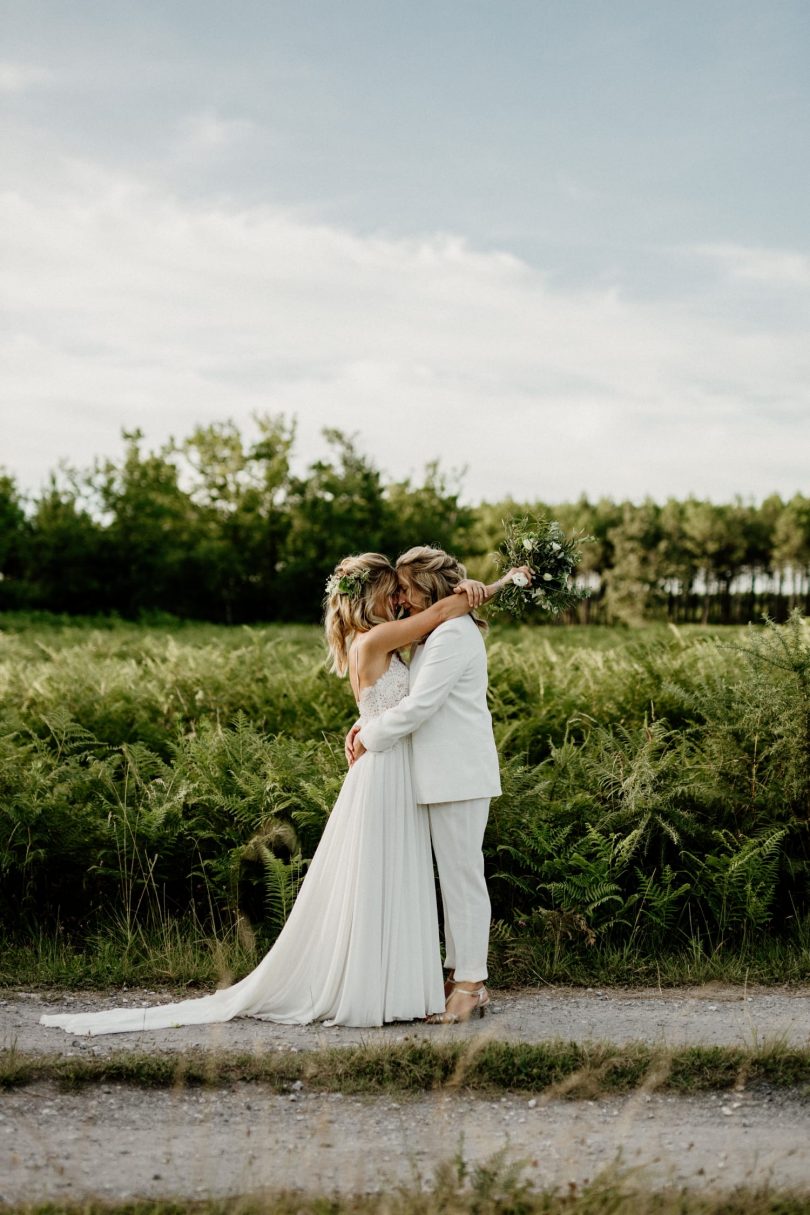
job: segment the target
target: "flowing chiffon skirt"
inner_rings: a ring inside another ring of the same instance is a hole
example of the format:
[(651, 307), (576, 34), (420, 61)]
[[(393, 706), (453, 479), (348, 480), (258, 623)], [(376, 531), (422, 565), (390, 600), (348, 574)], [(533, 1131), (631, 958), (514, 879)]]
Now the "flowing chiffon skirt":
[(97, 1035), (223, 1022), (242, 1015), (295, 1025), (316, 1021), (351, 1026), (378, 1026), (386, 1022), (414, 1020), (445, 1009), (428, 815), (416, 806), (411, 774), (410, 739), (405, 739), (386, 752), (366, 753), (348, 773), (287, 922), (264, 960), (244, 979), (211, 995), (160, 1006), (41, 1017), (41, 1023), (78, 1035)]

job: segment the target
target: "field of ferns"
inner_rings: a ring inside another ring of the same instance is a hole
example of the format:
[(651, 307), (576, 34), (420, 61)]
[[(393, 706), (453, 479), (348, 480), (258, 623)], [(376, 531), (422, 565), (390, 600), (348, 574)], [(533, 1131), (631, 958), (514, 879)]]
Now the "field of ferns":
[[(273, 940), (287, 916), (345, 774), (342, 738), (355, 716), (349, 687), (326, 670), (321, 633), (308, 625), (229, 627), (167, 621), (150, 625), (6, 614), (0, 621), (0, 982), (195, 984), (244, 974)], [(810, 977), (810, 627), (796, 615), (787, 624), (715, 630), (655, 626), (638, 630), (496, 626), (489, 632), (490, 702), (502, 764), (503, 795), (493, 803), (485, 844), (493, 909), (492, 960), (495, 980), (507, 983), (685, 981), (719, 977), (773, 982)]]

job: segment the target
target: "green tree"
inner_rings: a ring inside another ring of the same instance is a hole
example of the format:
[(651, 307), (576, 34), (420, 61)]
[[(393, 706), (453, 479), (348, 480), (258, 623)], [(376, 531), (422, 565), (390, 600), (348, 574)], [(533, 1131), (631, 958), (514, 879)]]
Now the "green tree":
[(744, 538), (740, 532), (737, 513), (731, 506), (715, 504), (689, 497), (684, 504), (683, 525), (686, 545), (694, 560), (703, 600), (701, 622), (706, 625), (710, 619), (713, 599), (719, 600), (722, 617), (727, 621), (730, 586), (742, 567), (745, 551)]
[(46, 608), (53, 611), (77, 614), (90, 614), (116, 607), (115, 595), (110, 580), (110, 560), (112, 556), (103, 525), (91, 513), (83, 497), (80, 484), (75, 473), (68, 473), (62, 481), (52, 474), (47, 488), (36, 502), (30, 522), (30, 530), (25, 560), (27, 582), (30, 588), (30, 606)]
[(194, 559), (196, 520), (194, 506), (188, 493), (180, 487), (175, 445), (170, 442), (156, 452), (142, 452), (143, 433), (136, 430), (124, 433), (125, 449), (124, 458), (120, 465), (109, 459), (96, 465), (91, 480), (105, 521), (110, 555), (109, 579), (112, 602), (126, 615), (135, 615), (140, 611), (157, 609), (188, 616), (207, 615), (211, 605), (200, 602)]
[(475, 554), (473, 528), (477, 511), (460, 503), (461, 486), (458, 474), (447, 477), (434, 460), (426, 466), (422, 484), (416, 487), (408, 480), (389, 485), (385, 492), (390, 531), (384, 551), (394, 556), (413, 546), (426, 544), (452, 552), (463, 560)]
[(27, 592), (26, 585), (22, 579), (26, 552), (29, 540), (29, 531), (21, 499), (14, 478), (0, 471), (0, 606), (8, 608), (24, 605)]
[(659, 544), (663, 593), (667, 596), (667, 615), (670, 620), (690, 620), (692, 593), (697, 571), (695, 557), (687, 538), (684, 519), (685, 509), (683, 501), (670, 498), (662, 505), (659, 520), (661, 535)]
[(503, 540), (504, 534), (504, 520), (532, 513), (532, 508), (527, 503), (520, 503), (510, 498), (494, 503), (481, 503), (475, 508), (471, 525), (467, 534), (467, 558), (466, 565), (471, 576), (486, 582), (492, 581), (497, 575), (499, 569), (495, 556)]
[(294, 426), (280, 417), (254, 416), (260, 437), (246, 446), (234, 422), (198, 427), (179, 449), (191, 471), (190, 497), (195, 507), (195, 532), (194, 551), (198, 584), (213, 616), (228, 621), (274, 618), (285, 613), (280, 596), (279, 571), (290, 522), (287, 502), (290, 455), (294, 439)]
[(788, 581), (790, 586), (789, 601), (791, 609), (800, 607), (806, 614), (810, 614), (810, 498), (797, 493), (786, 503), (776, 519), (773, 530), (773, 563), (779, 574), (781, 590), (783, 582)]
[(607, 575), (615, 560), (615, 530), (622, 525), (624, 506), (604, 497), (592, 504), (583, 494), (575, 503), (555, 506), (551, 510), (551, 516), (558, 519), (566, 532), (578, 532), (593, 538), (582, 547), (582, 560), (578, 571), (588, 582), (593, 590), (591, 596), (580, 604), (577, 610), (579, 618), (586, 623), (603, 619), (608, 586)]
[(284, 598), (284, 614), (287, 619), (317, 619), (320, 615), (325, 580), (338, 560), (349, 554), (370, 551), (389, 552), (393, 529), (381, 473), (357, 449), (353, 439), (336, 428), (323, 431), (333, 456), (311, 464), (305, 477), (291, 479), (288, 499), (290, 511), (289, 529), (280, 565), (280, 588)]
[(628, 502), (623, 503), (621, 522), (610, 529), (608, 537), (613, 549), (612, 563), (606, 574), (606, 606), (610, 618), (628, 624), (638, 624), (659, 611), (663, 601), (661, 570), (661, 508), (649, 498), (638, 506)]
[[(738, 531), (741, 541), (741, 559), (742, 567), (739, 572), (740, 585), (738, 590), (736, 613), (737, 617), (744, 620), (754, 620), (759, 614), (757, 607), (762, 586), (772, 573), (773, 563), (774, 531), (778, 520), (784, 510), (784, 504), (778, 495), (771, 495), (759, 506), (736, 499), (730, 508), (729, 525)], [(729, 603), (727, 615), (730, 619), (734, 613), (733, 606)]]

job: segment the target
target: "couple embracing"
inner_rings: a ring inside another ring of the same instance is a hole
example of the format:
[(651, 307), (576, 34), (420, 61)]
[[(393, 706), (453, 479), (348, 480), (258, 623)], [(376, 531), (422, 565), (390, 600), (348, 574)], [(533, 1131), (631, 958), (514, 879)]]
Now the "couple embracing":
[[(424, 1018), (444, 1024), (483, 1014), (490, 1000), (485, 987), (490, 910), (483, 869), (482, 842), (491, 797), (501, 792), (487, 696), (486, 654), (475, 609), (501, 589), (517, 571), (488, 586), (466, 579), (464, 566), (442, 550), (424, 547), (408, 550), (393, 567), (381, 554), (369, 553), (342, 560), (328, 581), (325, 608), (326, 639), (335, 672), (349, 676), (360, 718), (345, 740), (350, 768), (287, 922), (264, 960), (244, 979), (209, 996), (161, 1006), (41, 1017), (41, 1021), (75, 1034), (101, 1034), (220, 1022), (244, 1015), (293, 1025), (315, 1022), (363, 1027)], [(438, 867), (444, 914), (446, 978), (442, 975), (431, 843)], [(400, 655), (411, 650), (410, 668)]]

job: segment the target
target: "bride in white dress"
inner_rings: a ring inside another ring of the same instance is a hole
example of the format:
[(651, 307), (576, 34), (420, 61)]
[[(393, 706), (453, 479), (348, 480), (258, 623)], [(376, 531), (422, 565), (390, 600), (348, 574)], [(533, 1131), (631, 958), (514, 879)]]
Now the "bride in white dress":
[[(78, 1035), (96, 1035), (222, 1022), (241, 1015), (295, 1025), (317, 1021), (348, 1026), (378, 1026), (387, 1022), (420, 1019), (445, 1009), (428, 816), (416, 806), (411, 776), (410, 739), (406, 738), (385, 752), (365, 754), (348, 772), (287, 922), (263, 961), (244, 979), (210, 995), (159, 1006), (41, 1017), (41, 1023)], [(398, 590), (396, 574), (385, 557), (371, 553), (343, 560), (327, 583), (325, 629), (334, 671), (349, 675), (361, 718), (367, 720), (396, 705), (408, 692), (408, 669), (397, 653), (451, 618), (463, 615), (499, 589), (505, 579), (491, 587), (465, 581), (455, 593), (418, 614), (396, 621)]]

